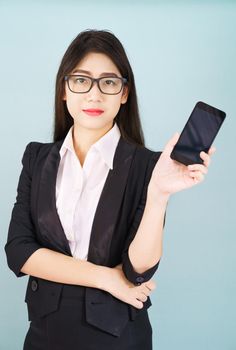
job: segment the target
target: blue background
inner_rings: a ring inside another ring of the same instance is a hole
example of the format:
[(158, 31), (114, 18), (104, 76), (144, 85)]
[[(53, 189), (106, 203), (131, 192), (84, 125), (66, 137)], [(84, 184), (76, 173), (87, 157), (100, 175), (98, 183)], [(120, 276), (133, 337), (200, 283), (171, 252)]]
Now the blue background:
[(3, 248), (6, 241), (8, 225), (16, 193), (16, 188), (21, 167), (21, 158), (26, 145), (30, 141), (46, 142), (52, 140), (53, 109), (55, 76), (62, 57), (69, 44), (80, 31), (88, 28), (109, 29), (120, 39), (126, 50), (135, 74), (142, 120), (147, 146), (154, 150), (162, 150), (165, 144), (175, 131), (181, 131), (195, 103), (200, 99), (227, 112), (227, 118), (215, 142), (217, 150), (205, 181), (200, 185), (171, 197), (168, 207), (164, 238), (164, 251), (158, 271), (155, 276), (157, 287), (151, 297), (153, 305), (149, 310), (154, 336), (154, 350), (206, 350), (236, 350), (235, 315), (236, 278), (235, 273), (236, 252), (235, 173), (236, 168), (234, 158), (236, 142), (235, 134), (236, 126), (235, 116), (236, 108), (235, 88), (236, 76), (236, 3), (232, 1), (52, 1), (0, 1), (1, 83), (1, 136), (0, 140), (1, 160), (1, 208), (0, 262), (1, 274), (0, 303), (0, 348), (4, 350), (21, 349), (28, 326), (26, 306), (24, 299), (27, 278), (18, 279), (8, 269)]

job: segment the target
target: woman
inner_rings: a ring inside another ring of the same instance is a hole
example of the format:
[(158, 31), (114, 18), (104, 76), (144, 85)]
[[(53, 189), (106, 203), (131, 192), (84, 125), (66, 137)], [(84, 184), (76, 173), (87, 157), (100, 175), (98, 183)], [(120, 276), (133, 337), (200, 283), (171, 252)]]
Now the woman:
[(172, 160), (170, 154), (178, 139), (178, 134), (174, 135), (161, 154), (146, 148), (139, 116), (133, 73), (122, 45), (114, 35), (107, 31), (88, 30), (79, 34), (68, 47), (59, 68), (56, 81), (54, 142), (46, 144), (34, 142), (27, 145), (22, 161), (23, 167), (19, 180), (17, 200), (14, 206), (5, 248), (9, 266), (18, 277), (29, 275), (26, 296), (30, 325), (24, 344), (24, 350), (60, 350), (64, 349), (77, 350), (109, 349), (130, 350), (152, 349), (152, 332), (147, 309), (152, 305), (149, 297), (155, 286), (152, 277), (157, 269), (162, 252), (162, 237), (166, 205), (171, 194), (197, 184), (203, 180), (210, 162), (211, 148), (208, 154), (201, 152), (203, 165), (196, 164), (187, 167)]

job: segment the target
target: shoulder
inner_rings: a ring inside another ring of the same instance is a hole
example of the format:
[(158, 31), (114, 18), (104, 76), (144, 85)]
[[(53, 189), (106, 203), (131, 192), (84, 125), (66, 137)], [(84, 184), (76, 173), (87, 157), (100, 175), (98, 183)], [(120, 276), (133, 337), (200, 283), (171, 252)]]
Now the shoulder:
[(132, 180), (132, 184), (136, 186), (138, 185), (136, 184), (142, 184), (148, 182), (151, 176), (153, 170), (162, 152), (153, 150), (144, 146), (141, 146), (133, 143), (129, 143), (129, 147), (133, 150), (133, 159), (131, 164), (130, 173), (130, 177)]
[(121, 141), (127, 145), (128, 147), (134, 151), (134, 159), (139, 160), (140, 160), (143, 162), (148, 162), (152, 159), (154, 162), (158, 160), (161, 154), (161, 152), (159, 151), (155, 151), (145, 146), (142, 146), (128, 140), (121, 137)]
[(32, 158), (37, 157), (38, 154), (43, 151), (44, 152), (48, 150), (49, 151), (54, 144), (55, 143), (44, 143), (33, 141), (31, 141), (26, 145), (25, 150), (23, 156), (23, 161), (25, 157), (26, 158)]
[(27, 167), (31, 171), (34, 167), (36, 160), (41, 159), (45, 159), (52, 148), (52, 147), (57, 146), (59, 147), (60, 142), (53, 142), (45, 143), (33, 141), (30, 141), (26, 146), (23, 154), (22, 161), (23, 166)]
[(26, 146), (25, 151), (27, 153), (32, 157), (36, 156), (41, 153), (43, 154), (47, 154), (52, 148), (52, 147), (56, 146), (58, 149), (59, 150), (63, 141), (62, 139), (61, 141), (44, 143), (40, 142), (34, 141), (29, 142)]
[(52, 146), (56, 144), (55, 142), (45, 143), (34, 141), (30, 141), (26, 146), (26, 151), (32, 154), (39, 153), (37, 152), (44, 150), (42, 151), (50, 150)]
[(152, 158), (159, 158), (159, 157), (161, 153), (160, 151), (155, 151), (151, 149), (144, 146), (137, 146), (137, 147), (136, 151), (138, 156), (140, 157), (144, 157), (149, 159)]
[(158, 160), (162, 152), (153, 150), (144, 146), (137, 146), (136, 149), (135, 156), (136, 162), (137, 162), (147, 168), (153, 168)]

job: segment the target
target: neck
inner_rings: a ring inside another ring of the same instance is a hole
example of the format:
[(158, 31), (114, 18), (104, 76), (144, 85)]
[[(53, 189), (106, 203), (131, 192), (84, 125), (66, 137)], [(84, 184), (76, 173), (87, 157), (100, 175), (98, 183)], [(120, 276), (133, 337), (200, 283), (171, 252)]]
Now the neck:
[(105, 126), (104, 128), (100, 129), (86, 129), (80, 126), (81, 125), (74, 124), (73, 131), (73, 143), (75, 151), (81, 163), (82, 166), (87, 153), (92, 145), (108, 132), (113, 126), (113, 125), (112, 121), (111, 124)]

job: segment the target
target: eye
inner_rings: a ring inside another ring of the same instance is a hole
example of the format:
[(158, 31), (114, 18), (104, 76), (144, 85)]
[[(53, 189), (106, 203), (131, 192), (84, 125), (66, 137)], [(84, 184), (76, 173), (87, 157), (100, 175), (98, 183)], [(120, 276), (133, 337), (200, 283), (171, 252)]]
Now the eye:
[(74, 76), (73, 78), (72, 76), (73, 82), (74, 84), (81, 85), (86, 85), (90, 83), (88, 82), (90, 82), (88, 78), (83, 76)]
[(76, 82), (80, 84), (84, 84), (84, 83), (88, 82), (88, 79), (81, 77), (79, 77), (75, 79)]
[(105, 82), (106, 85), (114, 85), (112, 86), (116, 85), (116, 80), (114, 79), (106, 79)]

